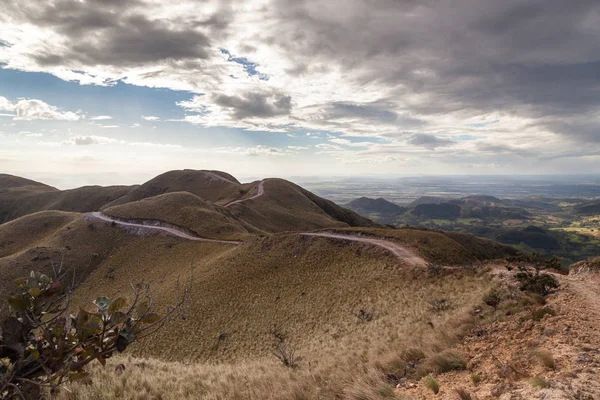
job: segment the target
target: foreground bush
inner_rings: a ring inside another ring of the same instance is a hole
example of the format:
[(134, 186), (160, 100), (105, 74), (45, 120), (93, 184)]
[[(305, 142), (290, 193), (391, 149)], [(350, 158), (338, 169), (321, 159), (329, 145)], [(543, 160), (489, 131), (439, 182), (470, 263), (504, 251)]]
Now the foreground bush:
[(0, 320), (0, 399), (39, 399), (44, 391), (54, 392), (63, 382), (79, 380), (87, 377), (84, 367), (95, 360), (102, 364), (116, 352), (123, 352), (131, 343), (154, 333), (181, 308), (185, 295), (181, 298), (180, 302), (162, 315), (153, 312), (150, 287), (146, 285), (133, 286), (133, 302), (128, 308), (125, 299), (119, 298), (113, 301), (106, 297), (97, 298), (94, 302), (95, 310), (91, 312), (81, 309), (74, 315), (70, 314), (70, 294), (73, 287), (65, 290), (59, 279), (54, 280), (43, 274), (32, 272), (29, 277), (17, 280), (18, 294), (7, 298), (9, 313)]

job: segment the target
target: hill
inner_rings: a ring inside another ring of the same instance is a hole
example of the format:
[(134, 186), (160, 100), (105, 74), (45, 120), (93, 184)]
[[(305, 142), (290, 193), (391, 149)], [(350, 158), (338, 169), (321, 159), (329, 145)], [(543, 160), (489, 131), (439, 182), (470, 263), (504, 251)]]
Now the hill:
[(427, 203), (425, 204), (418, 204), (415, 208), (410, 211), (412, 215), (418, 216), (419, 218), (430, 219), (445, 219), (452, 220), (456, 219), (460, 216), (461, 212), (461, 207), (455, 204), (447, 203), (441, 203), (437, 204), (433, 203)]
[(382, 215), (389, 215), (387, 214), (395, 215), (404, 213), (408, 208), (400, 206), (399, 205), (388, 201), (383, 198), (372, 199), (367, 197), (361, 197), (346, 204), (344, 206), (360, 214), (365, 214), (374, 213)]
[(132, 186), (111, 186), (107, 187), (95, 186), (89, 186), (62, 191), (41, 183), (10, 175), (0, 175), (0, 224), (13, 220), (22, 216), (46, 210), (53, 210), (75, 212), (87, 212), (99, 210), (102, 206), (123, 196), (131, 190)]
[(575, 211), (577, 214), (592, 215), (600, 215), (600, 201), (591, 201), (593, 202), (588, 202), (575, 206)]
[(228, 210), (235, 216), (261, 230), (274, 233), (288, 231), (304, 231), (330, 227), (359, 226), (374, 227), (380, 225), (352, 211), (339, 206), (328, 200), (321, 198), (306, 190), (286, 180), (273, 178), (262, 181), (264, 194), (257, 198), (228, 206)]
[(0, 174), (0, 193), (7, 191), (10, 189), (22, 188), (20, 189), (26, 188), (30, 190), (45, 191), (57, 191), (58, 189), (44, 184), (39, 182), (16, 176), (7, 174)]
[(261, 231), (236, 218), (225, 208), (208, 202), (188, 192), (172, 192), (155, 196), (138, 201), (126, 203), (122, 205), (109, 207), (102, 210), (108, 215), (129, 220), (153, 220), (166, 222), (181, 227), (187, 228), (197, 236), (209, 238), (235, 240), (248, 238), (250, 233), (257, 234)]
[(409, 208), (413, 208), (421, 204), (438, 204), (447, 202), (453, 199), (449, 198), (435, 196), (423, 196), (415, 200), (408, 205)]
[(176, 170), (167, 172), (160, 175), (131, 190), (128, 194), (105, 205), (105, 208), (140, 200), (162, 194), (174, 192), (188, 192), (212, 203), (224, 203), (228, 201), (242, 196), (246, 193), (245, 186), (240, 184), (234, 177), (221, 171), (193, 170), (185, 169), (187, 170)]

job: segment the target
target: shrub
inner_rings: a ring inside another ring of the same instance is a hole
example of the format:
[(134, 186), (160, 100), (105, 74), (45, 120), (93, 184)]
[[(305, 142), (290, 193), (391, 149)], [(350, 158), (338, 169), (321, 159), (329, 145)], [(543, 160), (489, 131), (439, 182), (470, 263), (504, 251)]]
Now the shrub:
[(274, 327), (271, 331), (272, 336), (276, 339), (273, 344), (273, 350), (272, 354), (278, 359), (280, 360), (283, 365), (289, 368), (294, 369), (298, 368), (301, 357), (297, 356), (295, 348), (293, 346), (289, 346), (286, 340), (288, 336), (277, 327)]
[(550, 370), (554, 370), (556, 367), (554, 358), (550, 352), (546, 350), (538, 350), (534, 352), (534, 354), (538, 359), (544, 367)]
[(481, 381), (481, 376), (479, 374), (475, 373), (474, 373), (472, 374), (471, 375), (471, 379), (474, 386), (477, 386)]
[(530, 381), (531, 385), (537, 388), (541, 389), (546, 388), (550, 386), (548, 382), (542, 377), (532, 377)]
[(534, 273), (524, 268), (520, 268), (518, 272), (515, 274), (515, 278), (520, 282), (520, 290), (531, 292), (545, 297), (555, 289), (559, 287), (558, 280), (553, 276), (549, 274), (536, 272)]
[(365, 322), (371, 322), (374, 316), (374, 311), (371, 309), (360, 309), (357, 314), (357, 318), (362, 321)]
[(484, 298), (484, 301), (487, 306), (493, 307), (495, 311), (501, 302), (502, 301), (502, 297), (499, 290), (497, 288), (493, 288)]
[(424, 386), (431, 390), (436, 396), (439, 392), (439, 388), (440, 389), (439, 383), (433, 376), (429, 375), (425, 377), (422, 379)]
[(549, 315), (553, 316), (557, 315), (555, 311), (549, 307), (541, 307), (543, 308), (539, 308), (532, 311), (532, 319), (536, 321), (541, 321), (545, 315)]
[(96, 359), (102, 365), (116, 352), (122, 352), (133, 342), (153, 334), (170, 318), (176, 316), (185, 299), (186, 290), (179, 303), (161, 316), (153, 312), (150, 287), (146, 285), (134, 285), (134, 301), (126, 308), (126, 302), (122, 297), (112, 301), (106, 297), (99, 297), (94, 301), (95, 309), (92, 313), (81, 308), (75, 315), (70, 315), (70, 297), (73, 287), (65, 289), (59, 280), (65, 275), (53, 279), (43, 274), (32, 272), (28, 277), (17, 280), (17, 294), (6, 299), (9, 305), (8, 314), (0, 320), (1, 335), (0, 343), (0, 399), (36, 399), (42, 397), (42, 388), (47, 388), (53, 393), (63, 382), (79, 380), (87, 377), (84, 367)]
[(446, 351), (442, 353), (434, 356), (430, 360), (433, 367), (437, 373), (443, 373), (452, 371), (457, 370), (462, 370), (466, 369), (466, 361), (461, 354), (451, 351)]
[(437, 312), (441, 312), (450, 310), (454, 308), (454, 305), (451, 299), (447, 298), (438, 298), (440, 299), (435, 299), (429, 302), (430, 307), (431, 311)]

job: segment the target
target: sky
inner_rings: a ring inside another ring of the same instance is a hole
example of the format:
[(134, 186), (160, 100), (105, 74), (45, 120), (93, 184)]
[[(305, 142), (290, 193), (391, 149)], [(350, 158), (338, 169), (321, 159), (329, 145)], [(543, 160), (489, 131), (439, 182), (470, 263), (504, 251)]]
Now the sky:
[(471, 175), (600, 174), (600, 3), (596, 0), (248, 0), (244, 1), (222, 0), (4, 0), (0, 17), (0, 171), (43, 181), (65, 189), (86, 184), (137, 184), (169, 169), (222, 169), (238, 177)]

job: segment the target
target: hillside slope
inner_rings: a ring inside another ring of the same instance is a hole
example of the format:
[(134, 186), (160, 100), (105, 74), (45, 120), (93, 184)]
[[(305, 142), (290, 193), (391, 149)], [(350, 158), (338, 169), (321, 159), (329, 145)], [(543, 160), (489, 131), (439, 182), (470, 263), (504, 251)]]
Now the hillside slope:
[(304, 231), (329, 227), (358, 226), (373, 227), (379, 225), (364, 217), (352, 211), (339, 206), (328, 200), (321, 198), (306, 190), (286, 180), (274, 178), (263, 180), (264, 194), (252, 200), (228, 206), (228, 210), (234, 215), (260, 229), (269, 232)]
[(243, 185), (232, 176), (226, 173), (220, 171), (194, 170), (184, 169), (186, 170), (175, 170), (164, 173), (144, 183), (130, 192), (126, 195), (110, 203), (106, 204), (104, 208), (110, 207), (144, 199), (162, 194), (174, 192), (188, 192), (197, 196), (207, 201), (215, 203), (221, 201), (225, 201), (237, 198), (244, 194)]
[(251, 233), (262, 233), (247, 223), (236, 218), (225, 208), (208, 202), (188, 192), (171, 192), (116, 206), (106, 208), (102, 211), (108, 215), (124, 219), (163, 221), (180, 227), (187, 228), (200, 237), (235, 240), (248, 238)]
[(129, 192), (133, 188), (129, 186), (111, 186), (107, 187), (95, 186), (89, 186), (62, 191), (41, 183), (10, 175), (0, 175), (0, 224), (7, 222), (26, 215), (46, 210), (53, 210), (73, 212), (87, 212), (99, 210), (102, 206), (119, 198)]

